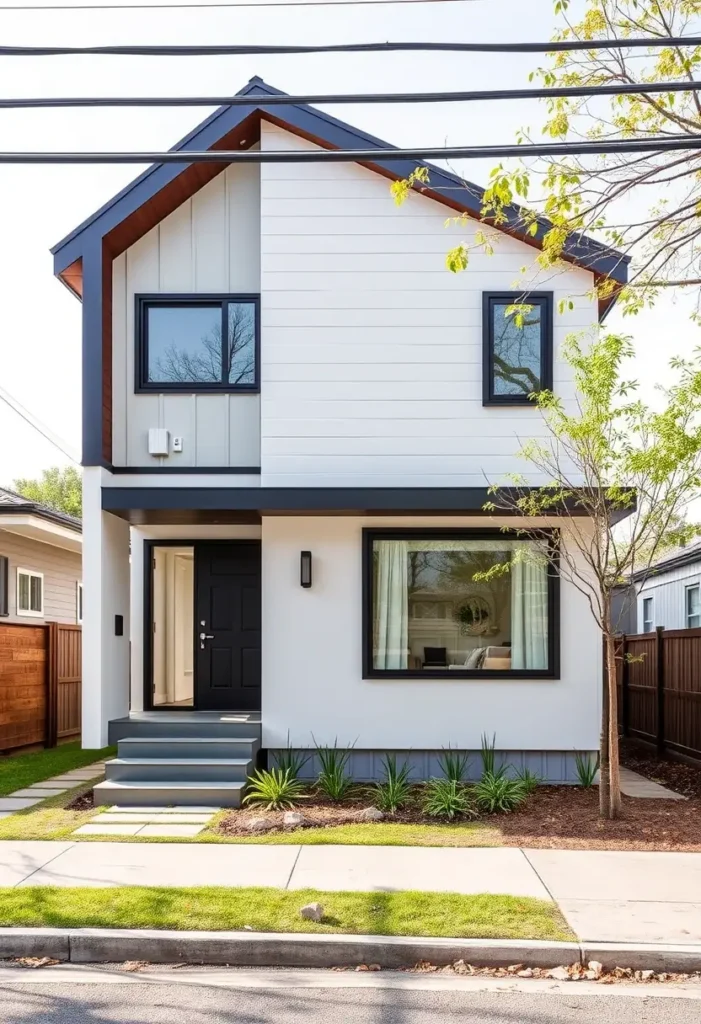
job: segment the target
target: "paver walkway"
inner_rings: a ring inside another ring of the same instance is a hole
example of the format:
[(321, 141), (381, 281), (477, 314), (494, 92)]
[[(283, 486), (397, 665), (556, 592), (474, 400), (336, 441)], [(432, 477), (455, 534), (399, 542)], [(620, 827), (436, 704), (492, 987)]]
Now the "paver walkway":
[(669, 789), (658, 783), (648, 779), (641, 775), (627, 768), (621, 767), (620, 772), (621, 791), (625, 796), (648, 799), (686, 800), (684, 796)]
[(28, 787), (16, 791), (5, 797), (0, 797), (0, 818), (5, 818), (17, 811), (31, 807), (46, 799), (56, 796), (93, 779), (99, 778), (104, 772), (104, 761), (99, 761), (89, 765), (71, 770), (43, 781), (32, 784)]
[(146, 807), (126, 807), (114, 806), (97, 814), (91, 821), (75, 830), (74, 835), (94, 835), (108, 837), (117, 835), (158, 837), (162, 838), (193, 837), (203, 830), (220, 808), (201, 806)]
[(329, 891), (395, 891), (408, 890), (502, 894), (555, 900), (575, 933), (582, 941), (701, 943), (701, 853), (530, 850), (511, 848), (456, 848), (248, 845), (46, 842), (0, 842), (0, 886), (18, 887), (39, 886), (264, 886), (292, 890), (309, 887)]

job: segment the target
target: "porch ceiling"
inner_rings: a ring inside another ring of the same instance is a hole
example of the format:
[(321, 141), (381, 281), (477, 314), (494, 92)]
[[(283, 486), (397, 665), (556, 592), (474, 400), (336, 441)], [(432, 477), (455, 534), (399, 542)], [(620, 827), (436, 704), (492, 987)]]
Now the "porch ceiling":
[[(435, 488), (405, 487), (227, 487), (133, 488), (108, 487), (102, 489), (102, 509), (128, 520), (132, 525), (165, 524), (258, 524), (262, 516), (283, 515), (327, 516), (332, 515), (484, 515), (484, 506), (490, 499), (488, 488), (454, 487)], [(586, 512), (573, 502), (569, 515), (584, 516)], [(623, 519), (633, 511), (634, 506), (629, 511), (613, 513), (614, 522)]]

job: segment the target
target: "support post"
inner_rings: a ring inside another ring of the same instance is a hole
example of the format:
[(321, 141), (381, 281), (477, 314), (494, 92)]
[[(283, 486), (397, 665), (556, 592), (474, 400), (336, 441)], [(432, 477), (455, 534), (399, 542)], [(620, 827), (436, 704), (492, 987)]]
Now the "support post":
[(656, 738), (658, 754), (663, 754), (665, 749), (665, 695), (664, 650), (664, 627), (658, 626), (656, 630), (656, 686), (657, 708), (657, 731)]

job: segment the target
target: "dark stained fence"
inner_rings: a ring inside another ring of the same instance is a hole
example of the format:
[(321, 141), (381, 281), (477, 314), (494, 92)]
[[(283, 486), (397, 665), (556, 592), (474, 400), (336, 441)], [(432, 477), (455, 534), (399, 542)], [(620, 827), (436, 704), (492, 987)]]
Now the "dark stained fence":
[(667, 630), (660, 627), (655, 632), (621, 637), (618, 667), (621, 725), (623, 734), (654, 744), (660, 752), (669, 752), (701, 760), (701, 629)]
[(80, 735), (81, 721), (81, 627), (57, 623), (35, 624), (0, 623), (0, 752), (31, 745), (55, 746), (59, 739)]

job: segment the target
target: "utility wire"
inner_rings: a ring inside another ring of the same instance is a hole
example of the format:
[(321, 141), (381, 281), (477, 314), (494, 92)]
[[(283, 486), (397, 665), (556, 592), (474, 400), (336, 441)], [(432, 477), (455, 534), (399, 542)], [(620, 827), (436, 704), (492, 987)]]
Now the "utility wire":
[(257, 55), (410, 51), (435, 51), (495, 53), (544, 53), (568, 51), (586, 51), (610, 49), (692, 47), (701, 46), (701, 36), (680, 36), (682, 37), (613, 39), (581, 41), (577, 40), (507, 43), (439, 42), (415, 41), (337, 44), (327, 45), (201, 45), (197, 46), (179, 45), (113, 45), (86, 47), (52, 46), (0, 46), (0, 56), (120, 55), (139, 56), (188, 56)]
[(397, 5), (406, 4), (466, 3), (483, 2), (486, 0), (272, 0), (258, 3), (253, 0), (249, 2), (195, 3), (149, 3), (86, 5), (79, 4), (9, 5), (0, 5), (0, 11), (82, 11), (99, 12), (105, 10), (183, 9), (253, 8), (360, 6)]
[(657, 154), (672, 151), (701, 149), (701, 135), (684, 138), (652, 137), (648, 139), (465, 147), (431, 147), (382, 149), (260, 151), (262, 150), (174, 150), (163, 152), (0, 152), (0, 164), (131, 164), (170, 163), (181, 164), (204, 163), (286, 163), (375, 162), (382, 160), (415, 159), (469, 159), (540, 156), (582, 155), (591, 154), (646, 153)]
[(47, 426), (6, 391), (0, 387), (0, 400), (4, 403), (75, 464), (80, 465), (80, 458), (76, 450), (72, 446), (57, 435)]
[(226, 96), (141, 97), (90, 97), (0, 98), (0, 109), (108, 107), (248, 106), (259, 103), (268, 106), (285, 106), (303, 104), (376, 104), (486, 101), (649, 93), (686, 92), (701, 90), (701, 81), (664, 82), (547, 88), (435, 92), (320, 94), (295, 95), (253, 94)]

